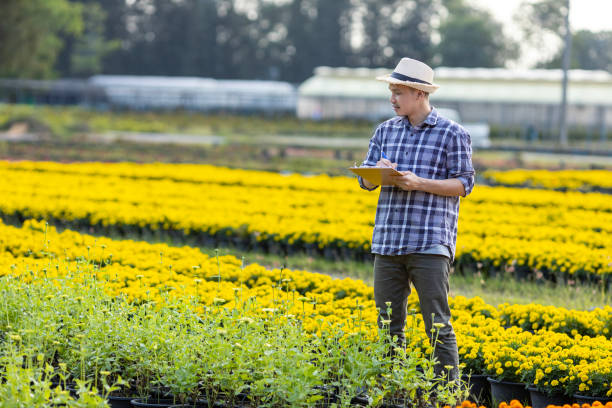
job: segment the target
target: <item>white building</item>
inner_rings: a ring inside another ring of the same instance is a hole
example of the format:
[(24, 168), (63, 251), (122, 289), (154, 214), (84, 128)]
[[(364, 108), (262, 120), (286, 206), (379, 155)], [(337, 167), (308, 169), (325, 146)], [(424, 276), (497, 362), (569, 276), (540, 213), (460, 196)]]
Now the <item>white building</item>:
[[(553, 129), (557, 126), (562, 88), (562, 70), (522, 70), (467, 68), (441, 68), (435, 69), (435, 82), (441, 86), (430, 98), (433, 106), (456, 109), (465, 122), (486, 122), (492, 125), (509, 126), (533, 126), (540, 129)], [(301, 118), (368, 118), (377, 120), (393, 116), (389, 101), (389, 93), (386, 83), (374, 80), (376, 76), (391, 73), (390, 69), (339, 68), (317, 67), (313, 76), (302, 83), (298, 90), (297, 115)], [(612, 128), (612, 75), (604, 71), (571, 70), (569, 75), (567, 124), (604, 132), (606, 127)]]
[(111, 105), (136, 109), (174, 109), (179, 108), (203, 111), (211, 110), (246, 111), (295, 112), (296, 94), (295, 87), (286, 82), (255, 80), (220, 80), (209, 78), (186, 77), (146, 76), (128, 76), (98, 75), (90, 78), (89, 83), (94, 86), (103, 89)]

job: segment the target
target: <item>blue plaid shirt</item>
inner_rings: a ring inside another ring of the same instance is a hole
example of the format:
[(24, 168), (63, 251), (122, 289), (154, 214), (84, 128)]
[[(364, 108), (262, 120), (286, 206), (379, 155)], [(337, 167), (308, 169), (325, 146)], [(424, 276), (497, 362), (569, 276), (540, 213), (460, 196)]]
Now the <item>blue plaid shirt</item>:
[[(474, 184), (474, 171), (471, 159), (472, 150), (470, 136), (463, 127), (438, 115), (433, 107), (431, 112), (420, 126), (412, 126), (406, 117), (395, 117), (386, 121), (379, 125), (370, 141), (368, 153), (362, 166), (374, 166), (381, 157), (381, 148), (391, 162), (398, 163), (397, 170), (402, 171), (410, 171), (423, 178), (443, 180), (450, 178), (457, 178), (464, 184), (466, 196), (472, 191)], [(447, 197), (420, 191), (406, 191), (394, 186), (382, 186), (378, 202), (372, 241), (372, 253), (386, 255), (401, 255), (429, 250), (440, 245), (448, 246), (453, 259), (455, 252), (460, 197)], [(362, 188), (369, 190), (364, 184), (360, 176), (359, 183)]]

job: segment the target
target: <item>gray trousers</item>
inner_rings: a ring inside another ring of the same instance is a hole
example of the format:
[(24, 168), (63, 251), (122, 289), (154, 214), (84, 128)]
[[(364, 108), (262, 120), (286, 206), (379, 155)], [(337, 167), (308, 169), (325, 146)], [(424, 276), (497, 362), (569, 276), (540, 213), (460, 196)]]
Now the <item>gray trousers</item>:
[[(405, 337), (404, 328), (406, 323), (407, 307), (407, 298), (411, 292), (410, 283), (412, 282), (418, 294), (420, 306), (427, 334), (432, 342), (435, 338), (435, 333), (432, 334), (432, 313), (434, 317), (433, 322), (445, 324), (441, 329), (434, 328), (438, 333), (434, 354), (437, 360), (435, 368), (436, 374), (452, 380), (457, 378), (458, 372), (458, 354), (456, 338), (451, 322), (451, 315), (448, 303), (450, 260), (444, 255), (416, 254), (389, 256), (376, 254), (374, 264), (374, 291), (376, 307), (379, 309), (378, 324), (382, 328), (382, 320), (390, 320), (389, 328), (391, 336), (397, 336), (397, 341), (401, 346), (405, 346)], [(387, 313), (387, 302), (391, 302), (391, 317)], [(445, 369), (444, 366), (454, 366), (452, 370)]]

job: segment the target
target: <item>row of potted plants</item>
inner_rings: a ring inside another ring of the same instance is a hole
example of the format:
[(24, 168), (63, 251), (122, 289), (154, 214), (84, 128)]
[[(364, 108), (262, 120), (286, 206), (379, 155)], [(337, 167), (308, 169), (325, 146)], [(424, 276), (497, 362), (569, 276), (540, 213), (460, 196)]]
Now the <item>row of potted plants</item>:
[[(548, 408), (612, 408), (612, 402), (604, 404), (598, 401), (596, 401), (591, 404), (587, 403), (580, 404), (576, 403), (572, 404), (556, 405), (551, 404)], [(504, 401), (499, 404), (497, 408), (531, 408), (528, 406), (524, 406), (520, 401), (515, 399), (508, 402)], [(467, 400), (463, 401), (461, 405), (458, 405), (454, 408), (486, 408), (485, 406), (477, 404), (471, 401)], [(453, 407), (447, 406), (443, 408), (451, 408)]]
[(460, 388), (433, 374), (433, 356), (418, 356), (415, 352), (396, 349), (390, 354), (392, 340), (383, 332), (373, 338), (365, 320), (356, 322), (363, 330), (346, 330), (340, 325), (323, 329), (319, 335), (307, 335), (299, 317), (288, 314), (282, 303), (276, 308), (263, 310), (254, 298), (242, 299), (237, 290), (238, 306), (226, 309), (222, 298), (202, 313), (198, 311), (198, 299), (182, 299), (175, 301), (133, 303), (106, 295), (102, 284), (92, 280), (85, 285), (75, 279), (41, 279), (32, 285), (8, 276), (0, 279), (0, 291), (3, 301), (0, 307), (0, 351), (3, 356), (22, 358), (26, 366), (49, 367), (47, 380), (54, 376), (64, 376), (67, 382), (79, 380), (103, 394), (106, 384), (120, 384), (113, 396), (142, 399), (142, 403), (156, 403), (165, 397), (167, 404), (201, 403), (210, 406), (271, 406), (316, 406), (332, 399), (338, 407), (357, 403), (373, 406), (420, 406), (426, 401), (461, 401)]
[(588, 311), (570, 310), (560, 307), (531, 304), (522, 305), (505, 303), (498, 306), (496, 316), (504, 326), (516, 326), (528, 331), (538, 330), (544, 328), (550, 331), (567, 334), (573, 337), (577, 335), (595, 336), (602, 335), (608, 338), (612, 337), (612, 306), (608, 305), (602, 308), (598, 308)]
[(542, 330), (532, 333), (517, 327), (504, 328), (494, 319), (482, 318), (477, 326), (469, 317), (463, 317), (461, 313), (454, 313), (457, 317), (454, 323), (458, 334), (459, 351), (466, 369), (482, 379), (488, 378), (491, 383), (491, 394), (508, 382), (513, 387), (509, 394), (503, 394), (494, 399), (499, 401), (509, 396), (526, 400), (530, 398), (555, 403), (581, 401), (596, 399), (606, 401), (612, 399), (612, 347), (609, 340), (602, 336), (593, 337), (577, 335), (574, 339), (563, 333), (558, 333)]

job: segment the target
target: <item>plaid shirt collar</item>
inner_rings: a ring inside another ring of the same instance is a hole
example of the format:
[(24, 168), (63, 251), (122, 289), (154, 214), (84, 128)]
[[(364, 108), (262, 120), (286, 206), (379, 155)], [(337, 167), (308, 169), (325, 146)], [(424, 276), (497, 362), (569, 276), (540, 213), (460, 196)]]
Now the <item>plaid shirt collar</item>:
[[(417, 126), (414, 126), (415, 129), (421, 129), (426, 126), (436, 126), (438, 119), (438, 114), (436, 108), (432, 107), (430, 112), (421, 125)], [(407, 128), (413, 127), (409, 120), (407, 116), (401, 116), (403, 117), (398, 117), (399, 121), (404, 124)]]

